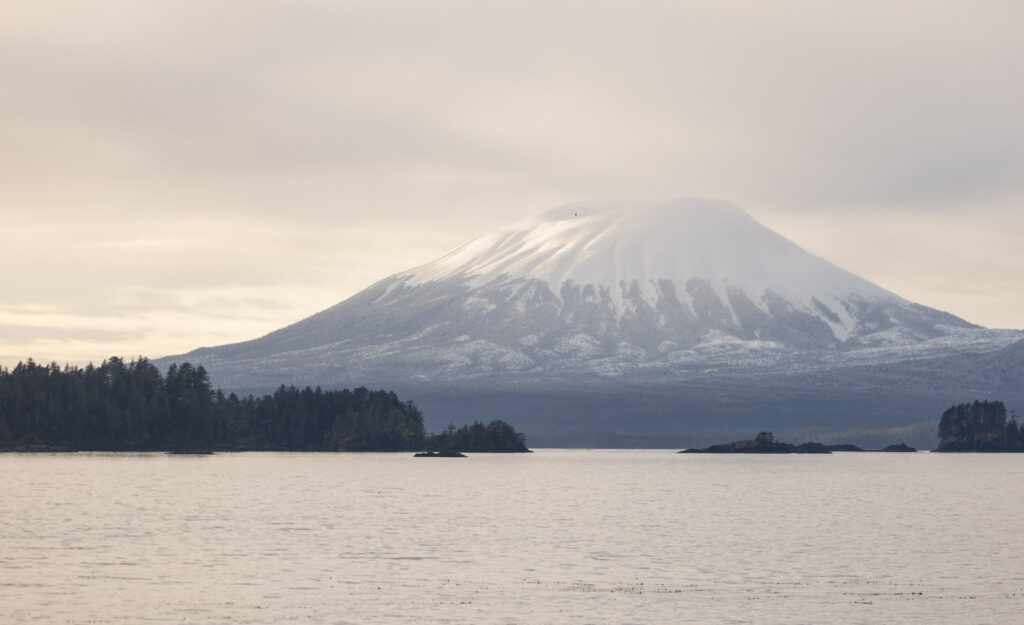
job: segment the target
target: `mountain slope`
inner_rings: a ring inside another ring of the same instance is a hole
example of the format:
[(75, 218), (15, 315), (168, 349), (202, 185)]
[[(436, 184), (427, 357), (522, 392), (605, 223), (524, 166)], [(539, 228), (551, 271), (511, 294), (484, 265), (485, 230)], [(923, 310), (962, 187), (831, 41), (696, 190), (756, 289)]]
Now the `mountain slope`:
[(573, 204), (477, 238), (436, 261), (387, 278), (331, 308), (254, 341), (195, 351), (183, 357), (208, 366), (222, 385), (249, 388), (285, 382), (332, 385), (452, 382), (495, 384), (552, 384), (596, 380), (666, 382), (724, 371), (841, 367), (848, 363), (885, 362), (944, 355), (962, 348), (982, 352), (1003, 346), (1021, 334), (984, 330), (949, 314), (912, 303), (808, 253), (764, 227), (730, 203), (686, 199), (659, 204)]

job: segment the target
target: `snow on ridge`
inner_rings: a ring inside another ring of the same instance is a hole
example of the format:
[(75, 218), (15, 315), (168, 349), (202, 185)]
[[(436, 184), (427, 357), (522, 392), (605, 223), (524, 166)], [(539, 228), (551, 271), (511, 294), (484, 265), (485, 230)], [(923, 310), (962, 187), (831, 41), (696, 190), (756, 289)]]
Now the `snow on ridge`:
[[(722, 201), (682, 199), (665, 202), (631, 203), (578, 203), (566, 205), (476, 238), (438, 260), (396, 276), (410, 286), (456, 278), (475, 288), (498, 280), (537, 278), (546, 281), (556, 297), (566, 281), (607, 287), (618, 314), (625, 310), (624, 292), (635, 281), (644, 300), (653, 305), (658, 297), (657, 281), (674, 281), (680, 301), (692, 306), (692, 297), (684, 288), (693, 277), (707, 282), (732, 315), (727, 288), (740, 290), (763, 311), (769, 310), (764, 295), (770, 289), (799, 310), (825, 320), (840, 341), (848, 337), (856, 321), (844, 305), (847, 296), (910, 305), (902, 298), (801, 249), (797, 245), (759, 224), (738, 206)], [(831, 319), (813, 301), (820, 302), (834, 313)]]

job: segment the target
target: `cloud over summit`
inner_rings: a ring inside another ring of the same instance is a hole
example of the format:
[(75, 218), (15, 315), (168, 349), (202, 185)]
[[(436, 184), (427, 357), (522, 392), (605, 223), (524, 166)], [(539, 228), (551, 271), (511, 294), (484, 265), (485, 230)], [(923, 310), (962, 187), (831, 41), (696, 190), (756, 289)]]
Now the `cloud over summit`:
[[(288, 227), (385, 229), (433, 243), (431, 249), (390, 249), (381, 274), (427, 260), (465, 238), (565, 202), (589, 199), (661, 199), (686, 195), (730, 199), (784, 232), (804, 229), (817, 213), (833, 214), (862, 248), (879, 228), (874, 215), (927, 219), (929, 228), (951, 227), (967, 211), (1002, 228), (1018, 228), (1024, 164), (1023, 86), (1024, 48), (1016, 28), (1024, 21), (1022, 4), (995, 0), (951, 6), (921, 1), (891, 3), (737, 2), (308, 2), (135, 2), (131, 3), (15, 2), (0, 13), (0, 132), (7, 147), (0, 156), (0, 208), (13, 238), (49, 222), (103, 224), (97, 236), (113, 244), (95, 256), (100, 264), (131, 261), (117, 242), (137, 238), (129, 223), (182, 220), (200, 231), (217, 230), (224, 221)], [(338, 242), (346, 258), (381, 256), (371, 237)], [(332, 300), (365, 287), (338, 260)], [(188, 249), (165, 261), (184, 277), (205, 275)], [(830, 237), (827, 224), (799, 242), (828, 257), (813, 241)], [(272, 272), (280, 257), (248, 264), (251, 275)], [(40, 269), (33, 279), (60, 290), (58, 274)], [(224, 242), (222, 264), (228, 268), (240, 238)], [(60, 254), (60, 240), (48, 236), (45, 247)], [(222, 284), (245, 282), (240, 273)], [(27, 297), (46, 300), (42, 289)]]

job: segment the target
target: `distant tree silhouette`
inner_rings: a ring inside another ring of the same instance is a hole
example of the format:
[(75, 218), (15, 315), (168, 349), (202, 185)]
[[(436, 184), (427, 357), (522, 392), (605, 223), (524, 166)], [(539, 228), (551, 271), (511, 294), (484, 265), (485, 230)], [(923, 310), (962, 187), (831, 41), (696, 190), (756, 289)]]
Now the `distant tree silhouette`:
[(952, 406), (942, 414), (938, 428), (939, 444), (936, 451), (945, 452), (1024, 452), (1024, 443), (1015, 413), (1008, 418), (1005, 406), (1001, 401), (990, 401), (986, 400)]

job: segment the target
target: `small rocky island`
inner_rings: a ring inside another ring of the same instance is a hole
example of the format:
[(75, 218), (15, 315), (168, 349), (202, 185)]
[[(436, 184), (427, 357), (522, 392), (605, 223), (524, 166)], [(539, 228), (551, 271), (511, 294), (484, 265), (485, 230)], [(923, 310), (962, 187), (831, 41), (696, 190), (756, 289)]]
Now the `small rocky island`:
[(891, 445), (877, 451), (884, 452), (915, 452), (918, 450), (903, 443)]
[[(829, 454), (835, 451), (864, 452), (870, 451), (851, 444), (842, 444), (828, 445), (817, 442), (806, 442), (798, 445), (777, 441), (772, 432), (760, 432), (753, 440), (740, 440), (703, 448), (696, 448), (683, 450), (677, 453), (710, 453), (727, 454), (736, 453), (759, 454)], [(891, 445), (879, 451), (890, 452), (915, 452), (917, 450), (902, 443), (898, 445)]]

